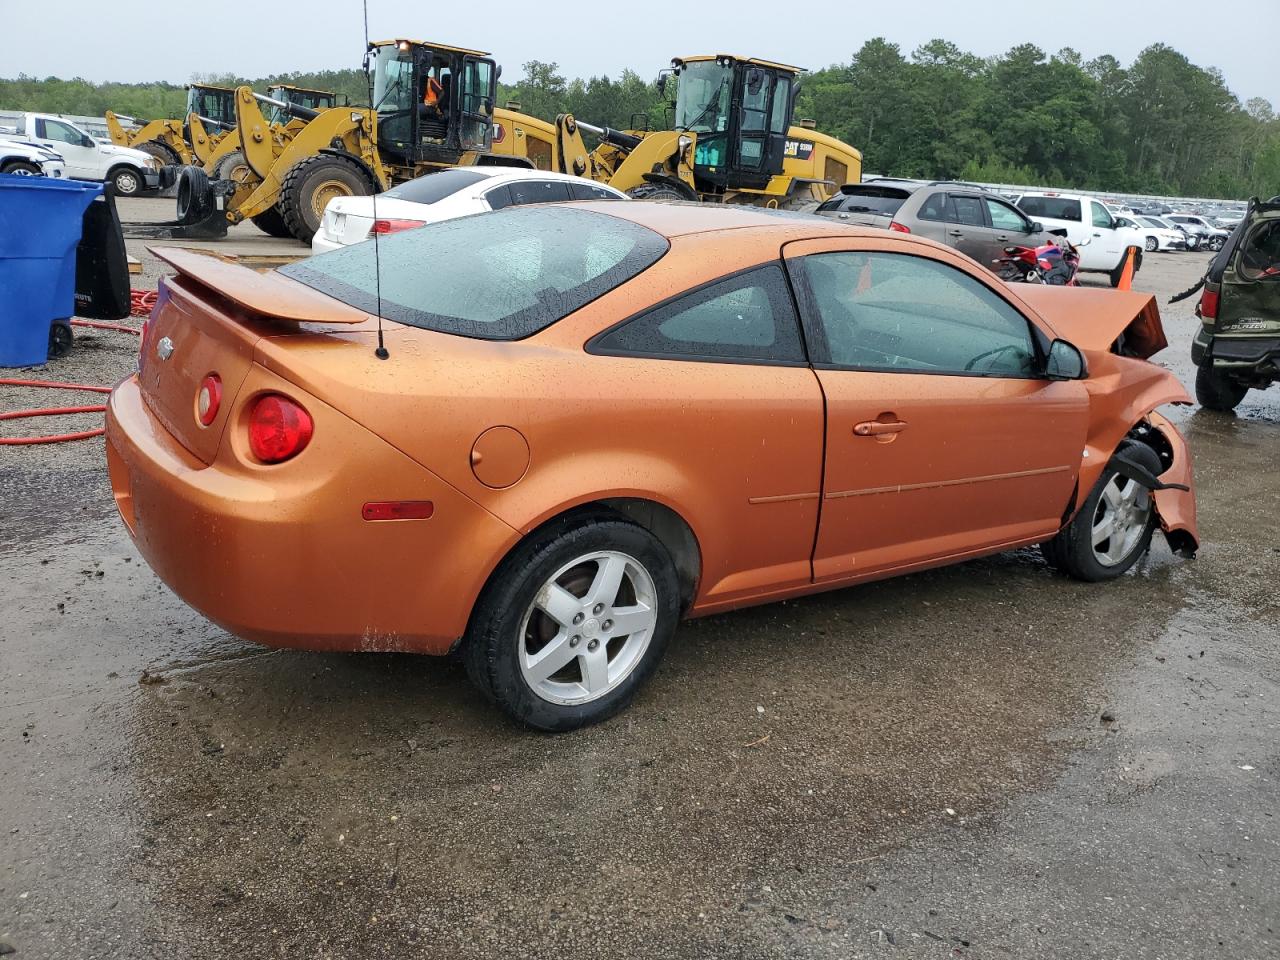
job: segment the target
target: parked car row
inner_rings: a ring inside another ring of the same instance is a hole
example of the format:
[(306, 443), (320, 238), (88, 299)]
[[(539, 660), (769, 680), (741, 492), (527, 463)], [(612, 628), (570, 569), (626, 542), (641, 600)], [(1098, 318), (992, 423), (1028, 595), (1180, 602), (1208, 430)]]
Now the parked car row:
[[(69, 179), (110, 182), (119, 196), (136, 196), (159, 185), (161, 163), (143, 151), (100, 142), (71, 121), (49, 114), (20, 112), (16, 113), (0, 113), (0, 172), (50, 175)], [(36, 162), (29, 157), (14, 156), (6, 162), (5, 158), (15, 145), (34, 148), (55, 160), (40, 162), (38, 171), (30, 168)]]

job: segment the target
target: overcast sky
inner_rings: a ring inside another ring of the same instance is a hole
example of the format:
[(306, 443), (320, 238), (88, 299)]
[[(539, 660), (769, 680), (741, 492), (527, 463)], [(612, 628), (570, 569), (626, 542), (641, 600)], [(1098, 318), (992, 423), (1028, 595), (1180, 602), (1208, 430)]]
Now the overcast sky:
[[(1119, 0), (1069, 0), (1063, 3), (985, 3), (981, 7), (944, 0), (868, 4), (811, 0), (807, 3), (753, 0), (618, 4), (613, 15), (608, 4), (466, 0), (368, 0), (373, 39), (406, 36), (492, 51), (510, 82), (521, 76), (520, 64), (532, 59), (558, 63), (566, 76), (616, 75), (627, 66), (650, 78), (674, 56), (717, 51), (764, 57), (813, 69), (847, 60), (866, 39), (882, 34), (908, 53), (927, 39), (941, 37), (979, 55), (993, 55), (1029, 40), (1049, 52), (1071, 45), (1087, 58), (1110, 52), (1126, 64), (1149, 43), (1166, 42), (1202, 66), (1218, 66), (1241, 101), (1257, 96), (1280, 100), (1274, 61), (1265, 46), (1280, 14), (1280, 0), (1170, 0), (1129, 4)], [(52, 4), (0, 0), (0, 76), (81, 76), (94, 81), (188, 81), (193, 73), (231, 73), (252, 77), (287, 71), (359, 66), (363, 45), (362, 0), (276, 0), (262, 4), (150, 0), (59, 0)]]

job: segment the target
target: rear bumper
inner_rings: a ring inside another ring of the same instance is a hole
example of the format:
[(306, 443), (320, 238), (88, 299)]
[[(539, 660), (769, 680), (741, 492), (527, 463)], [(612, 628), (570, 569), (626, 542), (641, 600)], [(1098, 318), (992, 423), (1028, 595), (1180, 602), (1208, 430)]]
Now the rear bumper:
[[(312, 444), (293, 461), (271, 467), (251, 463), (238, 452), (239, 424), (229, 425), (210, 466), (193, 457), (153, 416), (134, 376), (117, 385), (107, 409), (107, 460), (112, 489), (121, 516), (143, 557), (177, 596), (236, 636), (268, 645), (320, 650), (444, 653), (464, 634), (472, 606), (492, 568), (518, 538), (516, 532), (428, 471), (352, 421), (255, 366), (240, 393), (244, 397), (265, 389), (287, 389), (308, 407), (316, 423)], [(360, 514), (364, 501), (381, 500), (431, 500), (436, 511), (427, 521), (366, 522)]]
[(1216, 367), (1271, 377), (1280, 375), (1280, 337), (1245, 337), (1210, 334), (1203, 326), (1192, 341), (1192, 360), (1198, 365), (1210, 359)]
[(313, 253), (322, 253), (340, 249), (344, 246), (341, 242), (328, 239), (324, 235), (322, 231), (317, 231), (314, 235), (311, 242)]

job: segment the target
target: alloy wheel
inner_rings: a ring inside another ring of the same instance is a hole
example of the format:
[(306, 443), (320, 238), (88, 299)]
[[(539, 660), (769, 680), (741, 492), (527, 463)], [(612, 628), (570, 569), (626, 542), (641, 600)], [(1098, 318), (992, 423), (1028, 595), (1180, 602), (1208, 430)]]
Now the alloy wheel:
[(1152, 505), (1149, 491), (1133, 479), (1117, 474), (1112, 477), (1104, 488), (1095, 511), (1091, 533), (1091, 542), (1094, 555), (1098, 563), (1106, 567), (1114, 567), (1124, 562), (1141, 542), (1151, 516)]
[(594, 701), (618, 687), (642, 661), (657, 623), (657, 598), (653, 579), (643, 565), (631, 556), (615, 551), (598, 551), (576, 558), (560, 568), (543, 584), (523, 617), (519, 635), (518, 662), (524, 680), (538, 697), (555, 704), (572, 705)]

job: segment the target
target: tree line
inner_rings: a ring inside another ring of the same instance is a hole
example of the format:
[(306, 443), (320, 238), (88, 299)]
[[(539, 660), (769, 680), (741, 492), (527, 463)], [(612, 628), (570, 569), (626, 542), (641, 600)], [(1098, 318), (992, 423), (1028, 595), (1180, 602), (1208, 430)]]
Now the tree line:
[[(1069, 186), (1102, 191), (1239, 198), (1280, 194), (1280, 122), (1270, 102), (1259, 97), (1242, 104), (1229, 90), (1219, 69), (1199, 67), (1169, 45), (1151, 45), (1126, 67), (1109, 54), (1088, 61), (1069, 47), (1051, 55), (1031, 44), (1019, 45), (1001, 56), (982, 58), (944, 40), (933, 40), (908, 53), (882, 37), (869, 40), (848, 61), (804, 76), (795, 116), (814, 119), (819, 129), (864, 151), (864, 170), (899, 176)], [(625, 69), (619, 77), (565, 78), (554, 63), (529, 61), (516, 82), (499, 84), (498, 102), (518, 101), (523, 112), (549, 120), (564, 111), (599, 125), (660, 127), (670, 122), (670, 104), (656, 83)], [(166, 83), (120, 84), (21, 76), (0, 82), (0, 108), (98, 116), (106, 110), (147, 118), (182, 116), (186, 86)], [(367, 81), (358, 69), (284, 73), (256, 80), (221, 74), (196, 75), (192, 80), (234, 86), (247, 82), (259, 90), (274, 82), (331, 90), (355, 105), (368, 102)]]

